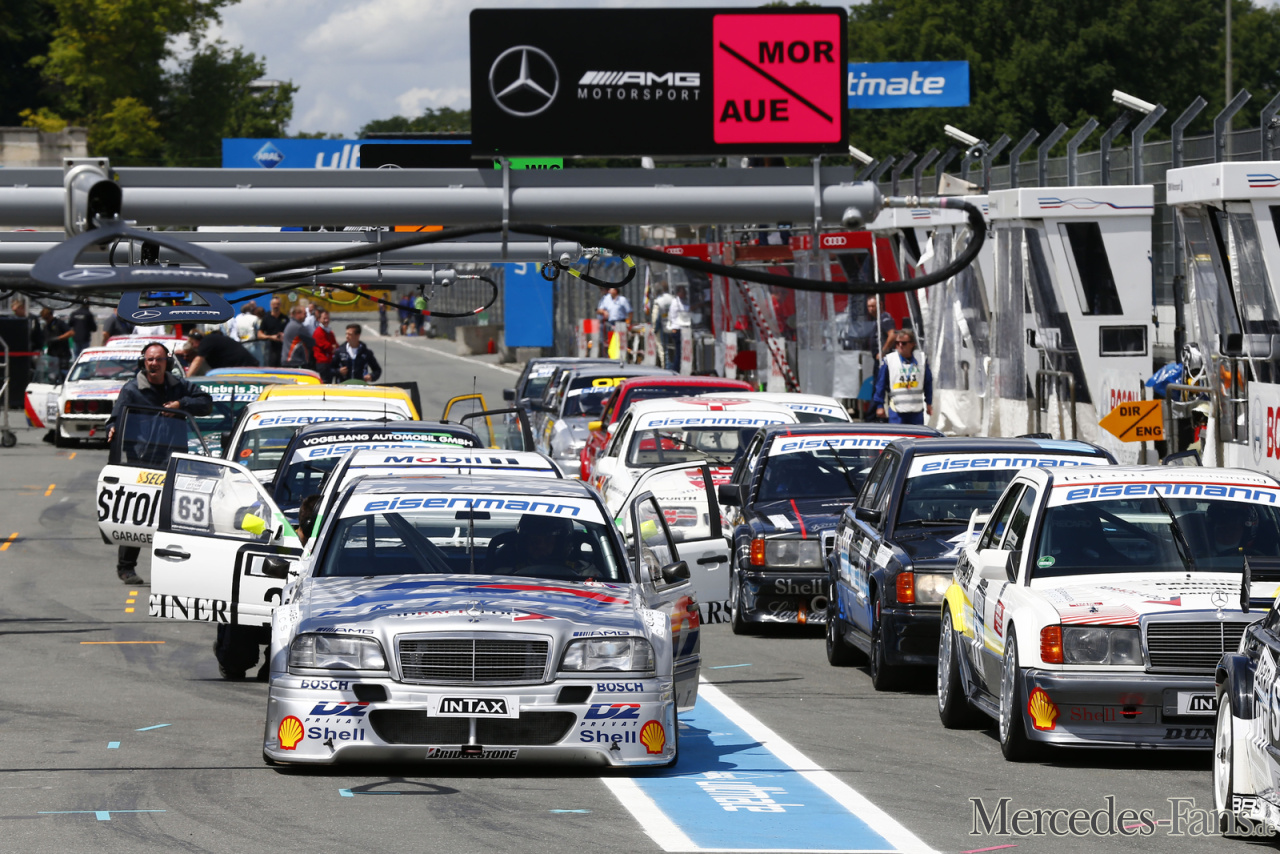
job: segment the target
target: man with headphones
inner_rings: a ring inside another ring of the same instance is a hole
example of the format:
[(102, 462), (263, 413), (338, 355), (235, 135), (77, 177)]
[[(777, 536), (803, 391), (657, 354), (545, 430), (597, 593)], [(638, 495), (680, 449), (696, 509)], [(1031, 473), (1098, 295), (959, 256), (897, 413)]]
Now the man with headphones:
[[(175, 360), (166, 346), (159, 342), (152, 342), (142, 350), (137, 377), (123, 387), (117, 399), (110, 418), (106, 423), (108, 444), (113, 440), (118, 415), (128, 406), (173, 409), (195, 416), (209, 415), (212, 411), (213, 403), (210, 394), (174, 373)], [(123, 582), (131, 585), (145, 583), (136, 573), (136, 566), (141, 547), (120, 545), (118, 555), (117, 574)]]

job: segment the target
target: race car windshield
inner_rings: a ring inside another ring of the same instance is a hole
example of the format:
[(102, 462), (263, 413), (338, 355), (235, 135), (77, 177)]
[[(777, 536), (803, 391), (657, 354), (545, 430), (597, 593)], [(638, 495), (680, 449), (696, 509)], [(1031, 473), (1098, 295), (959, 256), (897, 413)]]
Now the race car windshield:
[(591, 380), (583, 380), (584, 385), (577, 388), (570, 387), (565, 400), (561, 417), (581, 417), (585, 416), (594, 417), (602, 414), (604, 401), (609, 394), (614, 390), (614, 386), (593, 386), (589, 384)]
[(128, 379), (138, 374), (138, 356), (104, 359), (81, 360), (74, 365), (68, 377), (66, 382), (77, 382), (99, 380), (115, 380)]
[(844, 497), (852, 500), (860, 489), (870, 468), (881, 452), (880, 448), (821, 448), (809, 452), (772, 455), (766, 458), (758, 498), (761, 502), (793, 498), (811, 498)]
[[(383, 510), (339, 519), (316, 573), (323, 577), (369, 577), (426, 574), (471, 574), (566, 582), (628, 582), (627, 572), (604, 523), (567, 515), (565, 511), (579, 508), (536, 496), (468, 500), (446, 495), (423, 500), (381, 495), (382, 501), (366, 501), (370, 496), (352, 497), (366, 508), (386, 506)], [(441, 506), (422, 510), (421, 503), (437, 503)], [(520, 507), (512, 511), (503, 505)]]
[(814, 423), (847, 423), (847, 419), (839, 417), (838, 415), (815, 412), (799, 411), (795, 411), (794, 413), (798, 421), (803, 424)]
[(628, 453), (628, 466), (635, 468), (651, 468), (679, 462), (707, 459), (719, 465), (734, 465), (759, 427), (707, 428), (667, 428), (637, 431), (632, 437)]
[[(1132, 572), (1186, 572), (1190, 570), (1241, 573), (1245, 556), (1280, 557), (1280, 510), (1273, 506), (1234, 501), (1164, 496), (1092, 501), (1054, 506), (1047, 508), (1031, 573), (1037, 578)], [(1184, 547), (1190, 550), (1190, 561), (1181, 553)]]
[(988, 513), (1018, 471), (1014, 469), (998, 470), (973, 470), (967, 469), (934, 474), (917, 475), (906, 480), (897, 520), (897, 526), (958, 525), (967, 524), (974, 510)]
[(298, 423), (243, 431), (232, 458), (252, 470), (276, 470), (290, 442), (298, 429)]

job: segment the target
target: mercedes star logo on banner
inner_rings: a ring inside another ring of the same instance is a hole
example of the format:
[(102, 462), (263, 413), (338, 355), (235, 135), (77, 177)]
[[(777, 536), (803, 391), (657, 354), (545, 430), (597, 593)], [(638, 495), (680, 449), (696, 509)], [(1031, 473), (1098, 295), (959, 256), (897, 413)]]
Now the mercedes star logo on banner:
[(528, 117), (536, 115), (547, 109), (555, 99), (559, 89), (559, 75), (557, 67), (549, 55), (541, 49), (526, 45), (521, 45), (504, 50), (493, 62), (488, 75), (490, 93), (498, 107), (510, 115), (518, 117)]
[(161, 312), (153, 309), (146, 309), (148, 310), (137, 311), (132, 314), (132, 318), (138, 320), (144, 320), (156, 318), (161, 316)]
[(75, 269), (66, 270), (58, 274), (58, 279), (65, 281), (95, 281), (113, 278), (116, 274), (113, 270), (93, 268), (73, 268)]

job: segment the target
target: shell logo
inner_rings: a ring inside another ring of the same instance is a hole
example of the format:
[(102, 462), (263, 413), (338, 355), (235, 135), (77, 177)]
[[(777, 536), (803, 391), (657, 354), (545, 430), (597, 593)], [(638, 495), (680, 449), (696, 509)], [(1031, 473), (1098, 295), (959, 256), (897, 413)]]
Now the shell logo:
[(655, 720), (650, 720), (644, 724), (640, 732), (640, 741), (645, 747), (648, 754), (659, 754), (663, 752), (666, 743), (665, 730), (662, 724)]
[(301, 721), (295, 716), (290, 715), (282, 719), (278, 728), (278, 738), (281, 750), (294, 750), (304, 737), (304, 729)]
[(1055, 729), (1058, 716), (1060, 712), (1056, 705), (1042, 688), (1036, 687), (1029, 697), (1027, 707), (1035, 729), (1043, 731), (1051, 731)]
[(261, 418), (261, 414), (256, 413), (252, 415), (251, 415), (249, 420), (251, 421), (255, 421)]

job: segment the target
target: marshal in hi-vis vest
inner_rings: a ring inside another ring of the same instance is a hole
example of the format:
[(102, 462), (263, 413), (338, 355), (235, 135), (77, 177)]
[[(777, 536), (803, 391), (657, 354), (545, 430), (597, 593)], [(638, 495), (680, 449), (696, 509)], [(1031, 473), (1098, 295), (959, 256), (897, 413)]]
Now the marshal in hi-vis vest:
[(924, 378), (926, 367), (926, 360), (923, 352), (917, 350), (911, 363), (904, 362), (897, 352), (891, 352), (884, 357), (884, 362), (887, 368), (887, 393), (886, 407), (899, 413), (917, 413), (925, 410)]

